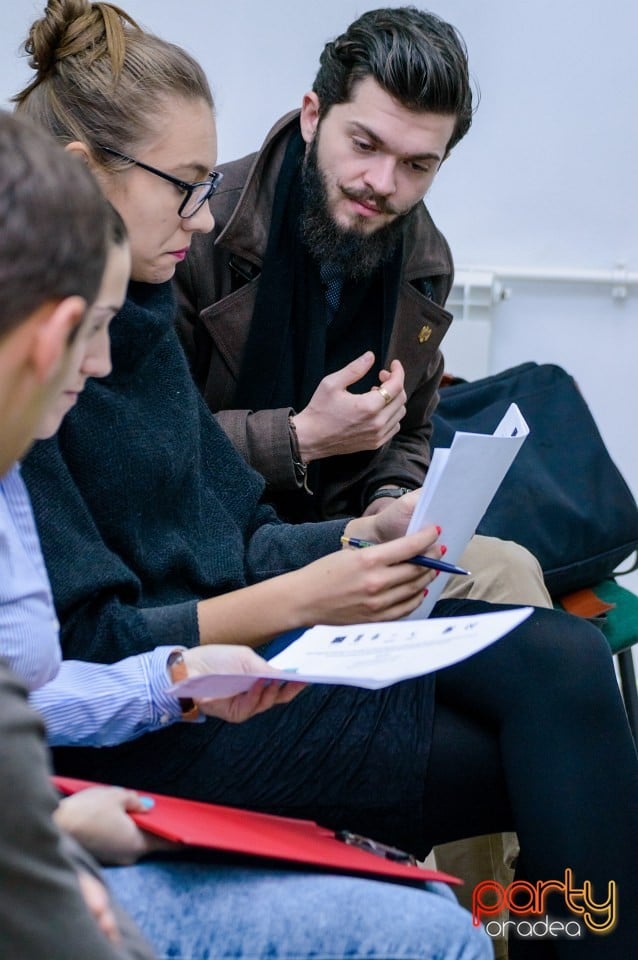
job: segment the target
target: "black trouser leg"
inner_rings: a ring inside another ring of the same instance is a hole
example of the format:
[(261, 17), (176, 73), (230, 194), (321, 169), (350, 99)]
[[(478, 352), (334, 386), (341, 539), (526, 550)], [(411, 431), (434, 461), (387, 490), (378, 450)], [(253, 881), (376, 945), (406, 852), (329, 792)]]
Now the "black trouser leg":
[[(606, 643), (597, 629), (577, 619), (551, 611), (537, 611), (521, 627), (480, 654), (438, 673), (436, 721), (427, 778), (425, 821), (431, 828), (431, 842), (438, 843), (468, 834), (515, 828), (519, 836), (522, 855), (518, 878), (531, 882), (565, 879), (565, 869), (572, 869), (576, 888), (590, 880), (596, 902), (605, 898), (610, 880), (617, 884), (618, 922), (615, 931), (606, 936), (592, 935), (582, 942), (555, 941), (556, 957), (628, 958), (638, 945), (638, 874), (632, 861), (638, 848), (638, 763)], [(558, 894), (548, 900), (548, 913), (574, 918), (576, 914), (564, 908), (564, 895)], [(529, 945), (513, 946), (512, 956), (526, 955)], [(533, 956), (542, 956), (540, 941), (530, 948)], [(436, 612), (450, 613), (450, 605), (440, 605)]]

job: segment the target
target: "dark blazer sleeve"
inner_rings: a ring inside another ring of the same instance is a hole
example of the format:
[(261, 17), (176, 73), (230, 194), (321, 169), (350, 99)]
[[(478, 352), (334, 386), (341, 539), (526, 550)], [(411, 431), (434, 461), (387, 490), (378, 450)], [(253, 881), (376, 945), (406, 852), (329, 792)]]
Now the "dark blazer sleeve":
[[(236, 408), (236, 392), (241, 360), (252, 319), (261, 265), (260, 257), (250, 260), (237, 256), (228, 245), (217, 243), (234, 213), (256, 157), (250, 156), (223, 166), (224, 180), (221, 188), (211, 200), (211, 210), (216, 221), (212, 233), (193, 236), (188, 258), (177, 267), (174, 284), (178, 306), (177, 329), (188, 359), (192, 375), (209, 408), (239, 453), (276, 490), (297, 490), (301, 484), (294, 467), (288, 422), (290, 408), (254, 410)], [(269, 217), (256, 211), (252, 221), (258, 249), (266, 248)]]
[[(243, 284), (236, 284), (231, 263), (238, 260), (223, 243), (216, 242), (239, 198), (232, 184), (212, 200), (216, 222), (215, 233), (194, 237), (189, 256), (176, 272), (176, 283), (181, 312), (180, 333), (188, 353), (193, 376), (211, 411), (244, 459), (264, 476), (272, 492), (293, 491), (301, 485), (294, 468), (288, 428), (289, 409), (244, 410), (235, 408), (240, 363), (247, 339), (259, 283), (259, 267), (245, 261), (247, 276)], [(385, 365), (398, 358), (405, 369), (406, 413), (396, 436), (381, 449), (354, 456), (344, 456), (314, 504), (324, 518), (361, 513), (375, 490), (390, 483), (415, 488), (423, 482), (430, 460), (431, 415), (438, 401), (438, 387), (444, 366), (440, 345), (453, 317), (443, 308), (452, 285), (453, 263), (448, 243), (433, 223), (424, 205), (420, 205), (406, 223), (405, 254), (393, 331)], [(262, 215), (258, 223), (269, 223)]]
[(48, 778), (48, 759), (44, 745), (42, 722), (26, 703), (26, 691), (5, 666), (0, 663), (0, 858), (0, 937), (2, 956), (14, 960), (30, 960), (37, 957), (57, 960), (152, 960), (153, 954), (129, 919), (120, 915), (122, 943), (116, 950), (102, 934), (88, 910), (78, 886), (76, 866), (99, 876), (99, 870), (90, 857), (69, 841), (62, 839), (51, 817), (58, 800)]

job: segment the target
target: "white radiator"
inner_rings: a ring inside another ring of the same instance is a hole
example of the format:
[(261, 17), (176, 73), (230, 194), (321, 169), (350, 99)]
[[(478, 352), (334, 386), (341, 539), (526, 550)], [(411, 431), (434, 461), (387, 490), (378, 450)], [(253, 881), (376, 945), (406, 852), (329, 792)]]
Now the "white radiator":
[(579, 287), (595, 286), (600, 289), (608, 288), (610, 298), (616, 302), (624, 300), (638, 289), (638, 273), (626, 271), (624, 264), (619, 264), (612, 270), (566, 269), (559, 270), (503, 267), (462, 267), (456, 270), (454, 284), (446, 306), (456, 318), (443, 342), (443, 351), (446, 363), (446, 372), (471, 380), (496, 372), (490, 367), (490, 343), (494, 319), (500, 302), (515, 297), (517, 286), (525, 284), (527, 294), (534, 285), (545, 290), (552, 285)]

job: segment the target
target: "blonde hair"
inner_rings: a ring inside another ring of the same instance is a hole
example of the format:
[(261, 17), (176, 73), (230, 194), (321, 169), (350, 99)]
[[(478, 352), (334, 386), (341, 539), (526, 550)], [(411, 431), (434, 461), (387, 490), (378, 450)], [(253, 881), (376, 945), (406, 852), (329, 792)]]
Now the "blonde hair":
[[(81, 0), (48, 0), (44, 15), (33, 23), (24, 46), (36, 75), (32, 82), (13, 98), (17, 109), (45, 128), (64, 144), (74, 141), (84, 142), (94, 155), (99, 154), (101, 144), (128, 153), (154, 135), (154, 118), (161, 115), (163, 106), (169, 98), (180, 97), (190, 101), (202, 99), (213, 109), (213, 98), (202, 68), (185, 50), (145, 31), (122, 9), (110, 3)], [(102, 154), (101, 161), (105, 166), (118, 164)]]

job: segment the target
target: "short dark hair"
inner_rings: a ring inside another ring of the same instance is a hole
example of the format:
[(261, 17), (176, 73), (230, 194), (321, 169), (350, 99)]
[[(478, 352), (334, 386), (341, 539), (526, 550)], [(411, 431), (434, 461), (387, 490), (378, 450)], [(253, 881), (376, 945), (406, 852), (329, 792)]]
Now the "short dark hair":
[(84, 163), (64, 150), (51, 136), (22, 118), (0, 110), (0, 337), (25, 320), (46, 301), (77, 295), (91, 303), (97, 294), (105, 265), (108, 231), (112, 235), (114, 227), (107, 217), (106, 203), (95, 180)]
[(463, 38), (455, 28), (434, 14), (411, 7), (376, 9), (365, 13), (350, 25), (344, 33), (325, 46), (320, 58), (320, 67), (312, 87), (319, 100), (320, 116), (324, 115), (334, 105), (351, 101), (355, 84), (370, 76), (391, 96), (408, 109), (456, 116), (457, 122), (448, 146), (448, 151), (467, 133), (472, 121), (472, 90), (469, 76), (467, 52)]

